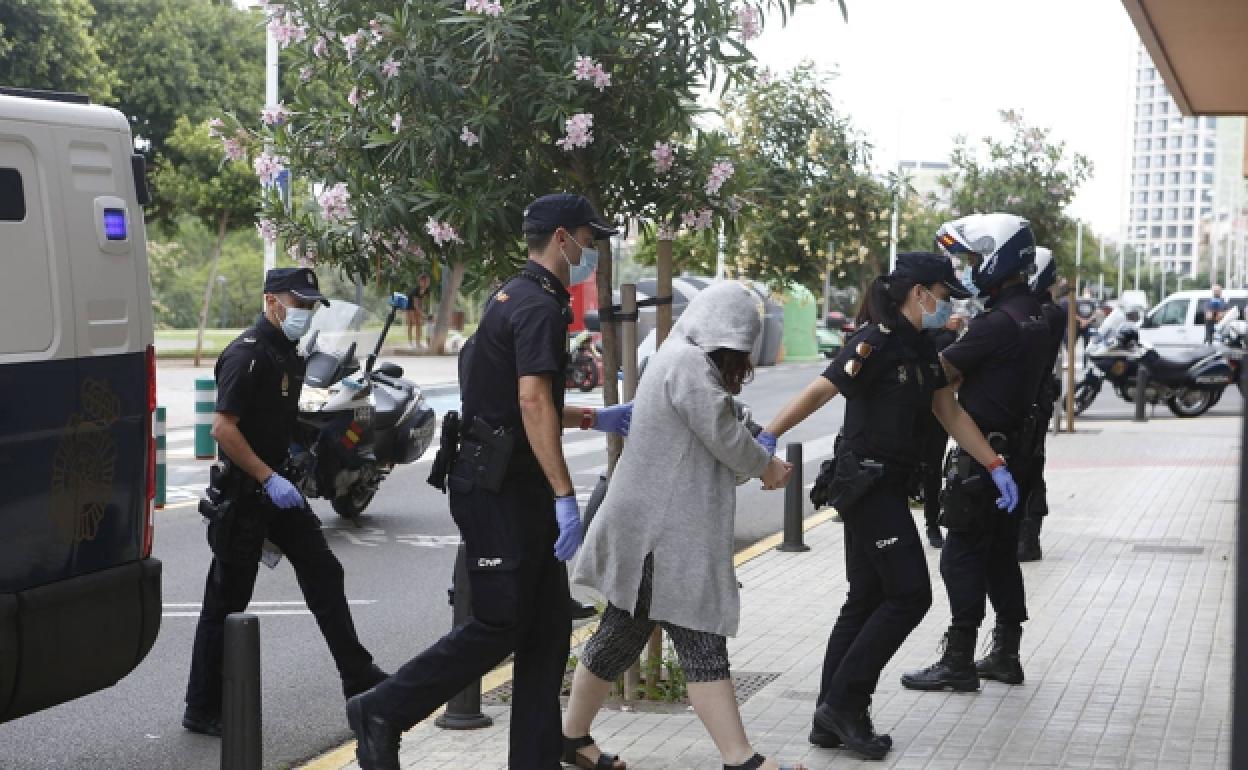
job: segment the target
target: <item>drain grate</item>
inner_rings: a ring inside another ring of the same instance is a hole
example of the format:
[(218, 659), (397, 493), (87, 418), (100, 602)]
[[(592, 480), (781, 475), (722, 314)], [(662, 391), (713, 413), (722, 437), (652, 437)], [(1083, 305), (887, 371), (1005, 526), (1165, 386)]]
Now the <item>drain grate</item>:
[[(741, 671), (731, 673), (737, 701), (742, 704), (780, 676), (780, 672), (754, 672)], [(494, 706), (511, 704), (512, 696), (512, 682), (508, 681), (482, 695), (481, 704)], [(659, 710), (683, 710), (688, 704), (686, 700), (678, 703), (641, 701), (636, 700), (627, 702), (628, 707), (641, 711), (657, 708)], [(566, 693), (570, 690), (573, 670), (565, 672), (562, 692)], [(606, 708), (618, 708), (622, 703), (613, 696)]]
[(1133, 551), (1140, 553), (1146, 553), (1180, 555), (1198, 555), (1203, 554), (1206, 550), (1204, 546), (1182, 545), (1150, 544), (1138, 543), (1133, 546)]

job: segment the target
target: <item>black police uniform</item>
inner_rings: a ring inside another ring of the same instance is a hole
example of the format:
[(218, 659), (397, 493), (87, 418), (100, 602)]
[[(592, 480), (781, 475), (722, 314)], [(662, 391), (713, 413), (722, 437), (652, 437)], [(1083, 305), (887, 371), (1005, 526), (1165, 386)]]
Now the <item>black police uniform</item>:
[(1033, 413), (1037, 424), (1036, 441), (1026, 486), (1029, 490), (1028, 495), (1021, 503), (1024, 517), (1021, 523), (1018, 555), (1019, 561), (1033, 561), (1042, 558), (1039, 539), (1043, 518), (1048, 515), (1047, 486), (1044, 477), (1046, 455), (1045, 442), (1049, 425), (1061, 390), (1054, 370), (1067, 328), (1067, 311), (1054, 301), (1050, 293), (1046, 292), (1040, 297), (1043, 315), (1049, 330), (1049, 345), (1045, 359), (1046, 363)]
[[(503, 286), (488, 303), (478, 329), (459, 357), (464, 424), (469, 432), (448, 480), (452, 515), (464, 538), (472, 596), (472, 620), (449, 633), (359, 700), (363, 709), (397, 729), (406, 729), (429, 716), (438, 707), (515, 652), (509, 767), (544, 770), (561, 767), (562, 739), (559, 697), (568, 656), (571, 625), (566, 567), (553, 554), (558, 533), (553, 492), (526, 439), (518, 398), (518, 378), (527, 375), (549, 375), (556, 411), (563, 411), (568, 294), (555, 275), (531, 260), (519, 275)], [(515, 443), (500, 489), (486, 490), (467, 449), (478, 437), (472, 432), (475, 418), (510, 435)]]
[(906, 488), (921, 459), (922, 435), (935, 391), (948, 384), (931, 341), (903, 318), (892, 328), (870, 323), (853, 336), (823, 374), (848, 399), (838, 455), (847, 449), (867, 465), (882, 464), (884, 474), (855, 502), (837, 507), (845, 525), (845, 552), (848, 595), (827, 643), (819, 703), (843, 712), (866, 710), (882, 669), (930, 608), (932, 594), (926, 559), (908, 503)]
[[(1019, 487), (1020, 500), (1026, 500), (1030, 467), (1022, 434), (1036, 400), (1042, 374), (1046, 371), (1049, 332), (1039, 303), (1025, 283), (1000, 290), (987, 311), (972, 320), (965, 336), (942, 352), (945, 359), (963, 375), (958, 400), (984, 434), (1001, 450)], [(1020, 516), (996, 508), (997, 491), (981, 467), (980, 483), (968, 515), (954, 517), (946, 505), (947, 538), (941, 554), (941, 571), (949, 597), (953, 628), (974, 634), (984, 619), (986, 597), (991, 599), (999, 624), (1018, 625), (1027, 619), (1022, 577), (1016, 556)]]
[[(232, 516), (226, 521), (210, 521), (207, 534), (214, 555), (206, 581), (202, 609), (195, 635), (190, 676), (186, 696), (187, 707), (206, 717), (218, 716), (221, 708), (224, 623), (227, 614), (244, 611), (251, 600), (263, 542), (266, 538), (281, 549), (293, 567), (305, 600), (330, 648), (348, 697), (369, 688), (384, 676), (358, 638), (345, 595), (343, 568), (327, 544), (319, 519), (308, 506), (289, 509), (277, 509), (254, 480), (244, 479)], [(239, 416), (238, 429), (264, 464), (281, 472), (296, 422), (305, 364), (292, 342), (263, 316), (225, 349), (214, 367), (217, 387), (216, 412)]]
[[(917, 480), (920, 486), (924, 509), (925, 525), (929, 532), (939, 535), (941, 506), (940, 499), (944, 476), (943, 466), (949, 435), (937, 418), (930, 411), (924, 416), (925, 422), (923, 433), (920, 472)], [(929, 338), (936, 353), (940, 352), (957, 340), (957, 332), (943, 328), (930, 330), (923, 330), (923, 335)]]

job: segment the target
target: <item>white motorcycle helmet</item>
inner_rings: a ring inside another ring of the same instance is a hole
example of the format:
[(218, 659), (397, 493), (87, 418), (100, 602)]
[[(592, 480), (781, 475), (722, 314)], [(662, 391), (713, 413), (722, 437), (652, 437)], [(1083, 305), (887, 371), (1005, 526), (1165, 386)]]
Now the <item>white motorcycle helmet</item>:
[(1036, 254), (1033, 272), (1029, 279), (1029, 286), (1033, 294), (1040, 294), (1050, 289), (1057, 280), (1057, 267), (1051, 249), (1044, 247), (1036, 247)]
[(971, 262), (970, 281), (979, 294), (986, 294), (1006, 280), (1030, 270), (1036, 258), (1035, 239), (1027, 220), (1019, 216), (1003, 213), (973, 215), (942, 224), (936, 236), (937, 246), (946, 253)]

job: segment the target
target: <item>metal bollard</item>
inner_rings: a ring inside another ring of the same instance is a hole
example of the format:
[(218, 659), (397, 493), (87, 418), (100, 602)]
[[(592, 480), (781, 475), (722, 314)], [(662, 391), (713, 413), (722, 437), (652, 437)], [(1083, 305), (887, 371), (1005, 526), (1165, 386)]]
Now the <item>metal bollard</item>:
[(784, 540), (776, 549), (783, 552), (800, 552), (809, 551), (810, 547), (804, 544), (803, 539), (804, 486), (803, 481), (803, 448), (801, 443), (788, 443), (786, 449), (786, 460), (794, 466), (788, 485), (785, 489), (784, 524)]
[[(435, 725), (443, 729), (458, 730), (465, 730), (489, 727), (493, 725), (493, 719), (481, 713), (481, 686), (479, 678), (447, 702), (445, 712), (435, 720)], [(454, 572), (453, 587), (450, 592), (450, 602), (453, 607), (453, 627), (457, 627), (471, 619), (471, 593), (465, 548), (462, 543), (458, 549)]]
[(197, 459), (215, 459), (217, 453), (216, 448), (216, 443), (211, 434), (212, 422), (216, 398), (216, 383), (212, 378), (197, 378), (195, 382), (195, 426), (194, 441), (195, 455)]
[(1149, 372), (1147, 366), (1141, 364), (1138, 369), (1134, 400), (1135, 409), (1134, 422), (1147, 422), (1146, 405), (1145, 396), (1149, 382)]
[(221, 770), (260, 770), (262, 763), (262, 720), (259, 623), (257, 616), (247, 613), (231, 613), (225, 620), (221, 760)]
[(158, 406), (155, 411), (155, 418), (153, 424), (153, 429), (155, 449), (155, 493), (154, 506), (159, 509), (166, 505), (167, 497), (166, 433), (166, 408)]

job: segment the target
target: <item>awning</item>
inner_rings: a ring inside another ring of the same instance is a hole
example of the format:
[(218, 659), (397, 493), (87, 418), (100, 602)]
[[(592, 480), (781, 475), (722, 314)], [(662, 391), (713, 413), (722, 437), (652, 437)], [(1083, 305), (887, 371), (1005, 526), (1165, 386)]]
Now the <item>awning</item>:
[(1182, 112), (1187, 115), (1248, 115), (1248, 0), (1123, 0), (1124, 5), (1165, 84)]

